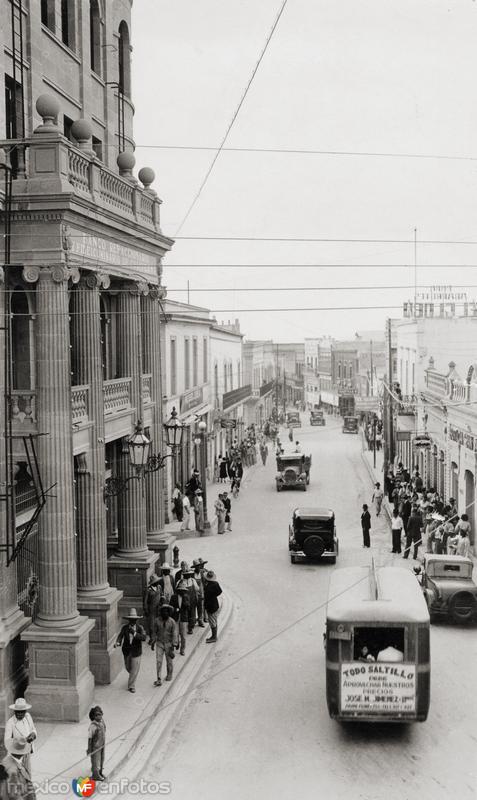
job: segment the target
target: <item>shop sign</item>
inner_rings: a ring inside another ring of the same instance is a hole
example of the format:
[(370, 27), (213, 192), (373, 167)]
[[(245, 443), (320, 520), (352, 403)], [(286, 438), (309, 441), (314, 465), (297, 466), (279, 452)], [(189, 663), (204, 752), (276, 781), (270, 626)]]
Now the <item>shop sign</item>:
[(465, 432), (451, 425), (449, 426), (448, 435), (450, 440), (464, 446), (468, 449), (472, 451), (476, 450), (475, 437), (471, 434)]
[(432, 445), (432, 442), (429, 436), (425, 434), (415, 437), (413, 443), (415, 448), (422, 449), (430, 449)]
[(220, 422), (222, 428), (229, 429), (235, 429), (237, 423), (235, 419), (230, 419), (222, 418)]
[(341, 664), (341, 712), (395, 712), (402, 713), (415, 711), (416, 701), (416, 664), (367, 662), (354, 662)]
[(198, 387), (194, 389), (181, 395), (180, 400), (180, 413), (183, 414), (189, 411), (199, 405), (203, 403), (203, 387)]

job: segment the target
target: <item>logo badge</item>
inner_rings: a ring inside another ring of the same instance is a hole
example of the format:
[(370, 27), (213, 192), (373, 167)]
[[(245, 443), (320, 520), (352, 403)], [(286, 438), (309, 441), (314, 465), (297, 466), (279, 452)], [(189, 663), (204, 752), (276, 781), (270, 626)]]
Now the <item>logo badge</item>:
[(74, 792), (77, 797), (84, 798), (90, 797), (94, 794), (95, 788), (95, 781), (90, 777), (85, 777), (83, 778), (73, 779), (72, 783), (72, 787)]

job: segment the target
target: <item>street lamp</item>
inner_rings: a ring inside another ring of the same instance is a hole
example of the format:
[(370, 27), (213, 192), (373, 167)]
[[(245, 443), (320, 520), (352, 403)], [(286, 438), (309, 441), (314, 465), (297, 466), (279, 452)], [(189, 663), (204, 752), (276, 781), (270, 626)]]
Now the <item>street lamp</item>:
[(155, 454), (150, 453), (152, 441), (145, 435), (141, 419), (137, 422), (134, 432), (127, 442), (130, 463), (136, 473), (126, 478), (112, 477), (106, 481), (104, 491), (105, 498), (118, 495), (127, 490), (127, 485), (130, 481), (143, 479), (147, 474), (152, 473), (164, 468), (168, 457), (175, 457), (182, 443), (183, 425), (177, 418), (177, 412), (173, 406), (170, 419), (163, 424), (167, 439), (166, 443), (172, 452), (163, 455), (159, 453)]
[(204, 529), (210, 528), (210, 524), (207, 517), (207, 487), (206, 464), (207, 423), (201, 419), (197, 426), (198, 431), (194, 438), (194, 443), (199, 449), (199, 462), (200, 478), (202, 489), (204, 520)]

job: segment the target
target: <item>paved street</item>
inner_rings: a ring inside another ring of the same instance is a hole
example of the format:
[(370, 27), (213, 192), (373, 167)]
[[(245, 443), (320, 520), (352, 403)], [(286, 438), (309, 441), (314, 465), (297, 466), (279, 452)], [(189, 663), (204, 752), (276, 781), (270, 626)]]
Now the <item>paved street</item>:
[[(341, 434), (340, 420), (328, 417), (326, 428), (304, 426), (298, 434), (304, 452), (312, 452), (313, 462), (308, 493), (274, 490), (275, 460), (271, 455), (265, 469), (258, 465), (233, 507), (233, 533), (181, 542), (181, 556), (207, 558), (236, 605), (233, 621), (218, 644), (206, 676), (211, 680), (193, 693), (188, 706), (143, 773), (145, 779), (171, 781), (173, 797), (206, 796), (214, 800), (247, 800), (255, 797), (284, 799), (293, 798), (388, 798), (472, 798), (476, 797), (477, 701), (474, 686), (477, 649), (477, 629), (438, 624), (432, 627), (432, 683), (430, 715), (426, 723), (403, 726), (342, 725), (328, 718), (325, 695), (325, 662), (322, 638), (331, 565), (290, 564), (287, 547), (288, 522), (293, 508), (299, 505), (329, 505), (335, 510), (340, 544), (339, 566), (368, 563), (373, 555), (379, 564), (394, 562), (406, 569), (413, 566), (390, 554), (390, 537), (385, 520), (372, 517), (371, 552), (361, 548), (360, 513), (362, 503), (371, 500), (371, 481), (361, 458), (361, 437)], [(208, 502), (213, 507), (214, 492)]]

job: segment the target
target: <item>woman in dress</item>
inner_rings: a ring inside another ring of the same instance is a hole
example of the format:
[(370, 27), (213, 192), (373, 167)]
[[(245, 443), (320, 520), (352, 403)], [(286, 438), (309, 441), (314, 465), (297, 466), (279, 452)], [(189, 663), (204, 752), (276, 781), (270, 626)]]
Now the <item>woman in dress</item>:
[(218, 530), (217, 531), (219, 535), (225, 533), (225, 514), (226, 510), (222, 500), (222, 496), (220, 493), (214, 505), (215, 512), (217, 519)]

